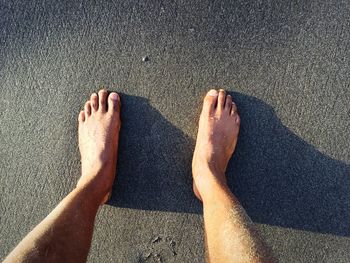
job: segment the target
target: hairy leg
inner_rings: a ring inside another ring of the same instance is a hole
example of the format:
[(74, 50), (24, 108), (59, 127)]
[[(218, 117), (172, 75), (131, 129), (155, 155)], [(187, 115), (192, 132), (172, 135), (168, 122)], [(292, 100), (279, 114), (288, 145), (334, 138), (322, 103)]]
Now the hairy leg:
[(237, 112), (237, 108), (233, 101), (231, 96), (226, 94), (224, 90), (210, 90), (204, 100), (203, 109), (200, 118), (196, 146), (192, 164), (194, 193), (203, 203), (204, 219), (206, 238), (207, 262), (271, 262), (273, 259), (266, 246), (261, 239), (252, 222), (239, 202), (227, 186), (225, 173), (227, 165), (236, 147), (240, 124), (240, 118)]
[(99, 206), (107, 200), (113, 184), (115, 176), (118, 143), (120, 124), (120, 100), (119, 95), (113, 92), (109, 95), (106, 90), (100, 90), (98, 94), (92, 94), (90, 100), (86, 102), (84, 109), (79, 115), (79, 146), (81, 154), (82, 166), (82, 175), (75, 189), (66, 197), (59, 204), (45, 219), (28, 234), (8, 256), (4, 262), (85, 262), (90, 248), (93, 231), (95, 217)]

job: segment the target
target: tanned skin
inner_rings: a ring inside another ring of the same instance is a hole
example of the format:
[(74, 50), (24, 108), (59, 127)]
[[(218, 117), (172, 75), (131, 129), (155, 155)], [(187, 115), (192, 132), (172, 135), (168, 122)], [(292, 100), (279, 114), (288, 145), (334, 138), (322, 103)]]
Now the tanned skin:
[(274, 261), (267, 247), (262, 240), (252, 222), (235, 196), (229, 189), (227, 185), (225, 173), (228, 163), (235, 149), (239, 132), (240, 124), (240, 118), (237, 111), (237, 107), (230, 95), (226, 95), (225, 90), (210, 90), (205, 97), (202, 112), (200, 118), (196, 145), (192, 164), (193, 180), (193, 187), (196, 197), (201, 200), (203, 204), (206, 244), (206, 258), (207, 262), (272, 262)]
[(8, 256), (4, 262), (86, 262), (91, 244), (95, 217), (100, 205), (107, 200), (115, 178), (119, 132), (121, 123), (120, 118), (120, 98), (117, 93), (108, 94), (106, 90), (100, 90), (98, 94), (94, 93), (85, 105), (84, 110), (80, 112), (78, 119), (79, 147), (81, 155), (82, 175), (75, 189), (63, 199), (57, 207), (37, 226), (28, 234)]
[[(94, 93), (86, 103), (84, 109), (79, 115), (79, 147), (81, 155), (82, 169), (82, 175), (75, 189), (63, 199), (55, 209), (19, 243), (3, 262), (86, 262), (90, 247), (96, 214), (100, 205), (108, 199), (113, 184), (115, 180), (119, 132), (121, 124), (120, 117), (120, 97), (116, 92), (109, 93), (105, 90), (100, 90), (98, 94)], [(225, 91), (210, 90), (205, 98), (199, 124), (198, 136), (192, 164), (193, 176), (193, 188), (196, 196), (203, 202), (206, 239), (207, 262), (272, 262), (273, 260), (251, 221), (237, 199), (227, 187), (225, 173), (228, 162), (234, 152), (239, 131), (240, 120), (237, 109), (230, 95), (226, 96)]]

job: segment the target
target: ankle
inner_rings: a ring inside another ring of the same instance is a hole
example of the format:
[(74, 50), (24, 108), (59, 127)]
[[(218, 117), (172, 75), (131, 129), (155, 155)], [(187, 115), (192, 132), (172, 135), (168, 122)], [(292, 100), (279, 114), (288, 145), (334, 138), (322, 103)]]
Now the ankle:
[(218, 171), (214, 169), (201, 169), (199, 172), (198, 170), (193, 173), (193, 177), (194, 183), (201, 197), (204, 198), (211, 195), (213, 191), (215, 191), (219, 189), (228, 189), (226, 180), (225, 173)]
[(225, 178), (225, 173), (227, 165), (227, 161), (222, 158), (215, 158), (204, 156), (199, 156), (201, 155), (195, 153), (192, 164), (192, 171), (194, 175), (197, 174), (212, 174), (216, 176), (221, 178), (221, 177)]
[(78, 196), (79, 196), (83, 203), (85, 204), (84, 207), (88, 207), (97, 208), (101, 205), (103, 198), (104, 198), (101, 192), (96, 191), (91, 185), (83, 185), (85, 186), (80, 185), (79, 186), (75, 186), (77, 187), (70, 193), (74, 193)]
[(226, 182), (225, 171), (226, 171), (226, 167), (222, 167), (222, 165), (218, 165), (217, 162), (209, 161), (200, 161), (196, 160), (196, 161), (192, 163), (192, 173), (194, 178), (199, 177), (204, 177), (208, 178), (214, 177), (220, 179), (220, 181)]
[(91, 195), (96, 199), (102, 199), (111, 191), (114, 179), (114, 177), (108, 176), (109, 171), (106, 171), (106, 169), (99, 169), (95, 171), (90, 171), (90, 173), (82, 175), (77, 184), (76, 189), (82, 189), (85, 191), (90, 191), (90, 195)]
[(202, 188), (201, 196), (203, 205), (208, 208), (209, 207), (213, 206), (217, 207), (218, 205), (221, 206), (226, 206), (227, 204), (231, 204), (233, 200), (237, 200), (229, 188), (226, 183), (222, 183), (216, 181), (207, 185), (209, 186), (203, 189)]

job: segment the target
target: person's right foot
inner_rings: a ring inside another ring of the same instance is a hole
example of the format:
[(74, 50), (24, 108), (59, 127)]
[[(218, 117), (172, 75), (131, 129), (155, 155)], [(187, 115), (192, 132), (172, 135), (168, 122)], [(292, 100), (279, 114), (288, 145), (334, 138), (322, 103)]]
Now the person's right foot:
[(237, 108), (233, 101), (231, 96), (226, 94), (224, 90), (210, 90), (204, 99), (203, 108), (200, 118), (197, 139), (192, 163), (193, 183), (193, 189), (196, 196), (201, 200), (206, 193), (211, 190), (213, 184), (218, 184), (226, 186), (226, 180), (225, 173), (227, 165), (235, 149), (240, 125), (240, 118), (237, 112)]

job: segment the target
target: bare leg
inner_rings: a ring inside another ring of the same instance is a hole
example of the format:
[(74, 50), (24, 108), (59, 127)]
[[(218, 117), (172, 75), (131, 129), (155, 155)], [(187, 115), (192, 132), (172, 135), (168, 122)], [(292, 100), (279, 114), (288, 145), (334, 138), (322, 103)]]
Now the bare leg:
[(234, 152), (240, 125), (240, 117), (230, 95), (226, 95), (224, 90), (217, 91), (212, 89), (205, 97), (203, 108), (200, 119), (196, 145), (192, 165), (193, 176), (194, 182), (193, 186), (196, 196), (203, 202), (207, 257), (207, 262), (271, 262), (273, 260), (266, 247), (263, 243), (254, 227), (252, 222), (243, 209), (239, 202), (227, 186), (226, 181), (225, 173), (228, 162)]
[(79, 114), (79, 145), (82, 161), (82, 175), (75, 189), (65, 198), (60, 203), (45, 219), (28, 234), (10, 254), (5, 260), (5, 262), (85, 262), (90, 248), (94, 224), (95, 217), (100, 204), (105, 202), (111, 190), (112, 185), (114, 181), (117, 155), (117, 151), (120, 123), (120, 101), (119, 97), (116, 93), (112, 93), (108, 96), (107, 91), (102, 90), (97, 94), (92, 94), (91, 98), (85, 105), (84, 111)]

